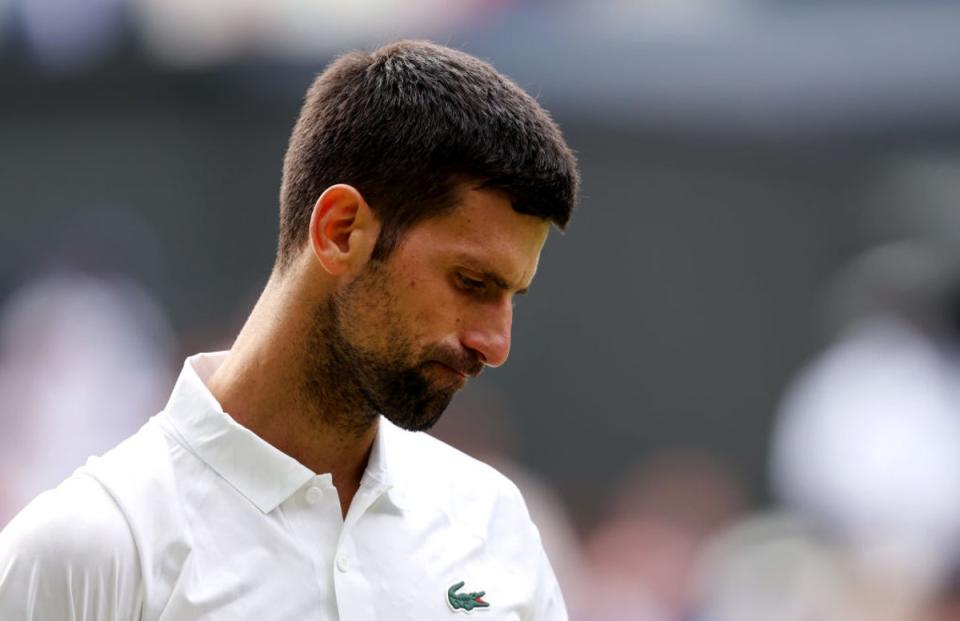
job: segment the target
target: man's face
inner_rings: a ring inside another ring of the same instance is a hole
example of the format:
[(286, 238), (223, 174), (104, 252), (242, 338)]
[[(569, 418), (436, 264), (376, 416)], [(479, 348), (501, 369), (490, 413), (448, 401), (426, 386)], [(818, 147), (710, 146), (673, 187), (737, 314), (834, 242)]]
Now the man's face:
[(338, 399), (356, 399), (357, 403), (340, 403), (358, 414), (352, 422), (359, 429), (366, 426), (379, 411), (396, 425), (412, 430), (425, 430), (436, 422), (456, 392), (486, 365), (498, 366), (506, 361), (510, 348), (513, 296), (526, 290), (534, 276), (550, 225), (543, 219), (516, 213), (503, 193), (492, 190), (467, 189), (459, 206), (449, 214), (430, 219), (409, 230), (387, 260), (367, 263), (361, 274), (345, 285), (330, 300), (317, 341), (326, 343), (326, 369), (330, 380), (340, 382)]

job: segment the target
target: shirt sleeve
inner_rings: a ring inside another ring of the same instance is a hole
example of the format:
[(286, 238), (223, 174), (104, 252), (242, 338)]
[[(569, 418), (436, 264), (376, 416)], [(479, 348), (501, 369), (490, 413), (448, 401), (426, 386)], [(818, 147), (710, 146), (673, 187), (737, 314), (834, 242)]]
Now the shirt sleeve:
[(133, 621), (140, 618), (143, 590), (137, 550), (126, 519), (114, 501), (95, 479), (84, 476), (74, 476), (55, 489), (42, 494), (17, 515), (0, 534), (0, 618), (30, 621)]
[(568, 621), (568, 614), (563, 596), (558, 581), (542, 545), (539, 550), (539, 561), (538, 602), (535, 612), (535, 618), (539, 621)]
[(498, 530), (493, 539), (509, 542), (510, 547), (514, 549), (514, 566), (522, 569), (521, 573), (533, 577), (531, 599), (526, 614), (521, 615), (526, 621), (568, 621), (568, 614), (560, 586), (542, 543), (539, 531), (531, 518), (522, 494), (511, 481), (502, 500)]

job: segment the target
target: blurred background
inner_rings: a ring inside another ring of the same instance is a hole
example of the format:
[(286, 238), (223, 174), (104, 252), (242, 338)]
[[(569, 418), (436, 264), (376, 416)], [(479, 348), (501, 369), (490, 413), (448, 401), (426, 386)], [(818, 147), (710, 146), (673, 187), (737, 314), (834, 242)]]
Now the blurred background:
[(567, 232), (548, 241), (533, 294), (517, 305), (512, 362), (468, 386), (439, 424), (435, 434), (504, 470), (523, 488), (577, 621), (683, 621), (960, 619), (960, 4), (936, 0), (638, 0), (566, 1), (315, 0), (0, 0), (0, 526), (41, 490), (54, 486), (91, 454), (105, 451), (162, 408), (186, 354), (228, 348), (269, 274), (274, 254), (282, 154), (308, 83), (337, 54), (406, 37), (428, 38), (488, 59), (551, 110), (580, 159), (583, 182), (579, 208)]

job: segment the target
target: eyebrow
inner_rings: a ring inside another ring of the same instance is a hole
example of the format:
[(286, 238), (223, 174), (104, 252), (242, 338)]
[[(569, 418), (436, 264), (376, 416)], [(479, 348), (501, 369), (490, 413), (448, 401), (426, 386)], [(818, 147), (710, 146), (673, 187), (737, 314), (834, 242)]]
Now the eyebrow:
[[(500, 289), (505, 291), (509, 291), (514, 288), (508, 281), (499, 274), (491, 270), (480, 267), (481, 262), (472, 256), (466, 255), (459, 255), (456, 260), (472, 271), (477, 273), (479, 277), (494, 284)], [(529, 286), (515, 290), (515, 295), (524, 295), (529, 291)]]

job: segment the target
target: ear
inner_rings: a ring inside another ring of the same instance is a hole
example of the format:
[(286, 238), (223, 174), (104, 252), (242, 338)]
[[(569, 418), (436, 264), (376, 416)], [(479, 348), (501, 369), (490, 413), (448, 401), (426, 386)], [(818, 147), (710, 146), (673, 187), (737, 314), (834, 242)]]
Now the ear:
[(338, 184), (326, 189), (315, 204), (311, 217), (309, 228), (309, 240), (314, 256), (326, 271), (334, 276), (340, 276), (366, 263), (373, 251), (380, 229), (379, 223), (360, 193), (350, 185)]

